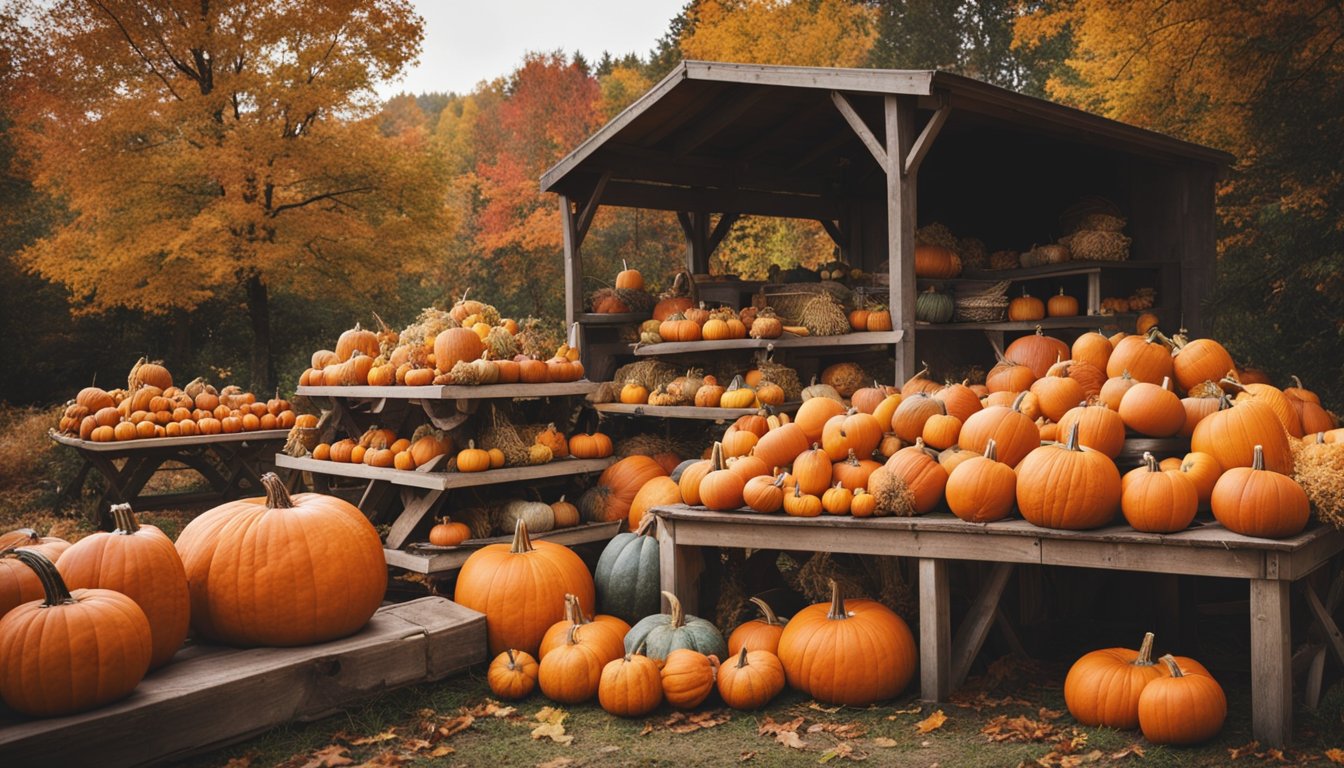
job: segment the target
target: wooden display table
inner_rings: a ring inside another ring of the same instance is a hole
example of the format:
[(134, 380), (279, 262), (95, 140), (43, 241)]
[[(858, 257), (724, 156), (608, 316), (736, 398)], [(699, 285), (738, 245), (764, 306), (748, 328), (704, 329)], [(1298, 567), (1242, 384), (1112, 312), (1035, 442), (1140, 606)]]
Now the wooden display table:
[[(275, 455), (287, 438), (288, 430), (279, 429), (225, 434), (156, 438), (111, 442), (92, 442), (51, 431), (51, 440), (76, 450), (83, 462), (75, 478), (65, 492), (67, 496), (79, 493), (91, 468), (103, 476), (105, 484), (97, 509), (97, 522), (102, 525), (112, 504), (129, 503), (139, 509), (206, 501), (216, 501), (262, 495), (260, 476), (273, 468)], [(141, 492), (153, 476), (169, 462), (191, 468), (209, 482), (212, 490), (208, 492), (165, 494), (142, 496)]]
[[(918, 557), (919, 581), (921, 697), (942, 702), (965, 677), (984, 640), (1014, 563), (1245, 579), (1249, 582), (1250, 600), (1253, 736), (1265, 744), (1282, 745), (1289, 741), (1292, 729), (1290, 586), (1344, 551), (1344, 532), (1321, 524), (1287, 540), (1268, 540), (1237, 535), (1214, 523), (1199, 524), (1175, 535), (1143, 534), (1123, 525), (1082, 532), (1043, 529), (1018, 518), (984, 525), (966, 523), (947, 513), (910, 518), (794, 517), (736, 512), (721, 513), (676, 504), (651, 510), (659, 519), (662, 588), (678, 595), (689, 613), (696, 609), (695, 579), (685, 547), (710, 546)], [(970, 560), (997, 564), (954, 637), (951, 630), (947, 561)]]

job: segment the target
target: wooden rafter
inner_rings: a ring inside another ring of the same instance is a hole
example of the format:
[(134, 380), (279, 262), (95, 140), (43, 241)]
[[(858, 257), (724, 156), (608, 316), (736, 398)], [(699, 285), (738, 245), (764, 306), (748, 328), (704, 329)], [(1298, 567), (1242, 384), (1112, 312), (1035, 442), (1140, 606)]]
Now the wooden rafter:
[(837, 221), (822, 218), (824, 219), (817, 219), (837, 246), (843, 249), (848, 249), (848, 239), (840, 229)]
[(882, 144), (873, 133), (845, 96), (837, 91), (832, 91), (830, 95), (833, 102), (842, 115), (872, 154), (879, 166), (884, 168), (888, 167), (887, 153)]
[(600, 200), (612, 175), (610, 171), (605, 171), (600, 176), (591, 194), (578, 215), (576, 225), (576, 240), (575, 244), (576, 250), (585, 238), (600, 204)]
[(711, 116), (697, 122), (693, 128), (687, 131), (675, 142), (672, 152), (673, 157), (683, 157), (696, 149), (712, 138), (750, 110), (770, 93), (766, 88), (756, 88), (744, 96), (736, 92), (729, 92), (721, 102), (717, 104)]
[(712, 255), (717, 248), (730, 231), (732, 226), (739, 219), (739, 214), (735, 213), (727, 212), (721, 215), (708, 239), (707, 248), (707, 256)]
[(939, 107), (914, 142), (904, 160), (902, 172), (907, 175), (914, 173), (928, 152), (950, 113), (950, 104), (945, 96), (941, 99)]

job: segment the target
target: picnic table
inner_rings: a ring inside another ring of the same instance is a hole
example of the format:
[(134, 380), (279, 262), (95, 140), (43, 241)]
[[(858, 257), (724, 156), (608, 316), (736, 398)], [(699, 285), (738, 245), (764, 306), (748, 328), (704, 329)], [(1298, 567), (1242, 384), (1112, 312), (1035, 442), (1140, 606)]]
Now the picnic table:
[[(288, 430), (279, 429), (221, 434), (139, 439), (129, 441), (95, 442), (52, 431), (51, 440), (76, 450), (82, 461), (81, 467), (63, 496), (69, 497), (79, 493), (92, 470), (105, 479), (96, 511), (96, 521), (100, 527), (108, 523), (108, 512), (112, 504), (129, 503), (139, 509), (231, 499), (262, 495), (260, 480), (262, 473), (273, 470), (275, 455), (287, 439)], [(211, 490), (200, 492), (142, 495), (143, 490), (156, 473), (174, 464), (194, 471), (209, 483)]]
[[(987, 524), (967, 523), (947, 513), (905, 518), (793, 517), (735, 512), (722, 513), (684, 505), (671, 505), (651, 510), (658, 518), (662, 588), (677, 595), (687, 612), (696, 611), (698, 569), (689, 547), (710, 546), (914, 557), (918, 559), (920, 684), (922, 699), (943, 702), (963, 682), (996, 617), (999, 600), (1016, 563), (1245, 579), (1249, 586), (1253, 734), (1262, 744), (1285, 745), (1291, 738), (1293, 713), (1290, 591), (1293, 585), (1344, 551), (1344, 531), (1322, 524), (1282, 541), (1237, 535), (1215, 522), (1200, 522), (1176, 534), (1146, 534), (1122, 524), (1085, 532), (1040, 528), (1018, 518)], [(961, 560), (993, 564), (990, 574), (954, 635), (951, 627), (948, 562)], [(1323, 602), (1309, 584), (1302, 584), (1307, 603), (1334, 652), (1344, 661), (1344, 641), (1332, 618), (1337, 589)]]

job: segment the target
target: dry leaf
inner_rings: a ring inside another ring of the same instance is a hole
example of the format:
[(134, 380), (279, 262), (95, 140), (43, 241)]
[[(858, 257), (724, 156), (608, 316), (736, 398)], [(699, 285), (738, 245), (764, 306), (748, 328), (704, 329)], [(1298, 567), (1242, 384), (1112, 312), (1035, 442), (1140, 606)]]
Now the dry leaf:
[(712, 728), (730, 720), (731, 716), (726, 710), (715, 710), (699, 712), (691, 714), (680, 712), (674, 713), (661, 723), (647, 722), (640, 735), (647, 735), (658, 729), (664, 729), (676, 734), (686, 734), (702, 729)]
[(1121, 750), (1110, 755), (1110, 760), (1119, 760), (1127, 757), (1131, 755), (1141, 758), (1145, 757), (1145, 751), (1141, 745), (1136, 743), (1128, 746)]
[(886, 720), (896, 720), (900, 715), (917, 714), (922, 714), (922, 706), (916, 706), (911, 708), (893, 711), (891, 715), (887, 716)]
[(921, 734), (927, 734), (942, 727), (948, 718), (940, 708), (916, 725), (917, 732)]
[(971, 708), (978, 712), (986, 708), (995, 708), (1009, 705), (1032, 706), (1029, 701), (1011, 696), (1005, 696), (1001, 698), (992, 698), (985, 691), (979, 690), (974, 697), (969, 697), (963, 694), (954, 694), (951, 699), (952, 703), (961, 708)]
[(1051, 740), (1059, 735), (1057, 730), (1052, 724), (1033, 720), (1024, 716), (1010, 717), (1006, 715), (998, 715), (981, 729), (981, 733), (987, 736), (992, 742), (1026, 742)]
[(423, 739), (407, 739), (402, 742), (401, 747), (412, 752), (417, 752), (427, 750), (434, 746), (433, 742)]
[(834, 723), (815, 723), (807, 728), (808, 733), (826, 732), (842, 739), (849, 739), (861, 737), (867, 732), (867, 728), (861, 724), (855, 723), (842, 724)]
[(535, 716), (536, 721), (542, 723), (531, 731), (532, 739), (539, 739), (550, 738), (553, 742), (564, 745), (572, 743), (574, 736), (566, 734), (563, 722), (568, 714), (563, 710), (547, 706), (542, 708)]
[(248, 753), (241, 756), (231, 759), (225, 764), (224, 768), (249, 768), (256, 753)]
[(781, 731), (775, 735), (775, 740), (779, 743), (791, 748), (801, 750), (806, 749), (807, 745), (798, 735), (795, 731)]
[(1044, 720), (1054, 720), (1058, 719), (1064, 715), (1062, 711), (1051, 710), (1042, 706), (1037, 713), (1039, 717)]
[(861, 761), (867, 759), (867, 754), (856, 752), (851, 744), (846, 742), (842, 742), (837, 744), (825, 753), (817, 762), (824, 764), (838, 757), (842, 757), (854, 761)]
[(875, 737), (871, 742), (876, 746), (882, 748), (892, 748), (897, 746), (898, 742), (894, 739), (887, 737)]
[(795, 731), (804, 723), (804, 718), (800, 717), (790, 721), (782, 722), (776, 722), (771, 716), (766, 715), (758, 729), (758, 735), (776, 734), (787, 731)]
[(842, 708), (841, 706), (829, 707), (823, 706), (814, 700), (809, 703), (809, 708), (814, 710), (832, 714), (839, 712)]
[(446, 739), (470, 727), (474, 722), (475, 718), (470, 715), (462, 715), (447, 720), (437, 728), (436, 732), (439, 738)]
[(336, 745), (332, 745), (312, 753), (310, 761), (304, 764), (301, 768), (335, 768), (339, 766), (351, 765), (354, 761), (347, 756), (348, 748)]
[(754, 751), (743, 751), (740, 755), (739, 762), (746, 762), (751, 760), (758, 754)]
[(596, 751), (600, 754), (607, 754), (617, 752), (621, 750), (621, 747), (617, 745), (609, 745), (601, 748)]
[(560, 757), (543, 763), (538, 764), (536, 768), (563, 768), (576, 763), (573, 759), (565, 757)]
[(1228, 748), (1229, 760), (1236, 760), (1243, 756), (1255, 753), (1259, 749), (1259, 745), (1258, 741), (1252, 741), (1242, 746), (1234, 748)]
[(1331, 762), (1338, 765), (1344, 765), (1344, 749), (1336, 748), (1328, 749), (1324, 754), (1325, 758)]
[(428, 757), (434, 758), (441, 757), (454, 753), (456, 749), (444, 744), (440, 744), (428, 753)]
[(393, 740), (397, 738), (395, 726), (387, 730), (374, 735), (351, 740), (348, 742), (353, 746), (363, 746)]
[(411, 757), (389, 751), (380, 754), (366, 762), (360, 764), (357, 768), (394, 768), (411, 761)]
[(490, 717), (501, 718), (513, 716), (516, 712), (516, 707), (510, 706), (503, 706), (500, 702), (487, 698), (480, 704), (472, 708), (463, 710), (464, 713), (478, 718), (485, 717)]

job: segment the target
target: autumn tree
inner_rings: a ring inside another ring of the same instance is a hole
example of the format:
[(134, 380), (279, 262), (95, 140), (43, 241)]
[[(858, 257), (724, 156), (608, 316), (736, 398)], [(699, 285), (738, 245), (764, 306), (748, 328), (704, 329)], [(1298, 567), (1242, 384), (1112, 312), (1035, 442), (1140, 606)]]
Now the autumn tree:
[(9, 5), (28, 27), (8, 32), (35, 41), (23, 54), (13, 95), (17, 139), (39, 189), (61, 199), (69, 209), (68, 219), (22, 253), (27, 267), (69, 288), (76, 312), (100, 312), (120, 306), (151, 313), (191, 309), (214, 297), (238, 295), (251, 317), (252, 385), (263, 390), (274, 385), (270, 301), (281, 290), (312, 300), (333, 294), (374, 296), (394, 285), (399, 273), (421, 269), (430, 258), (444, 223), (441, 183), (423, 130), (379, 131), (373, 87), (399, 73), (419, 52), (423, 26), (408, 0), (298, 0), (280, 4), (253, 0), (204, 0), (189, 4), (167, 0), (62, 0), (38, 4), (17, 0)]
[(1210, 0), (1145, 0), (1124, 4), (1095, 0), (1066, 0), (1042, 8), (1018, 21), (1016, 43), (1028, 49), (1069, 35), (1073, 51), (1046, 86), (1050, 96), (1117, 119), (1224, 149), (1238, 157), (1238, 164), (1220, 185), (1218, 203), (1221, 222), (1217, 288), (1208, 301), (1214, 332), (1240, 357), (1270, 368), (1280, 379), (1311, 366), (1323, 374), (1314, 384), (1327, 391), (1336, 409), (1344, 402), (1344, 388), (1333, 374), (1344, 368), (1344, 226), (1344, 37), (1344, 7), (1328, 0), (1227, 3)]
[(846, 0), (697, 0), (687, 10), (688, 21), (682, 31), (681, 52), (685, 58), (735, 62), (813, 66), (854, 67), (863, 64), (876, 38), (876, 13), (872, 7)]

